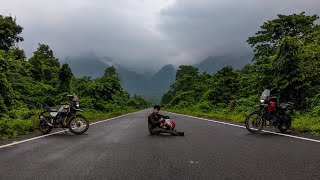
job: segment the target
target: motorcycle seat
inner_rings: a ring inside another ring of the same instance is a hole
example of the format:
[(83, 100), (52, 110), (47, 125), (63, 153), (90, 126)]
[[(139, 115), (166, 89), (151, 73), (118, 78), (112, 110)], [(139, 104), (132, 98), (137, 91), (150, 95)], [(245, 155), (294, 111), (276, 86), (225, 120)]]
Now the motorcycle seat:
[(52, 117), (56, 117), (58, 114), (58, 112), (50, 112), (50, 116)]
[(293, 105), (293, 103), (289, 102), (288, 103), (284, 103), (280, 104), (280, 108), (285, 109), (289, 108), (287, 107), (292, 107)]

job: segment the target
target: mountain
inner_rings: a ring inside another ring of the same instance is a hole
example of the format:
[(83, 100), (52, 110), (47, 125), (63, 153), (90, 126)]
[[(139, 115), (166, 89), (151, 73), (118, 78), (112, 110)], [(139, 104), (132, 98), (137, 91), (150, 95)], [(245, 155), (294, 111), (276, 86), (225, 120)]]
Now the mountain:
[(97, 78), (103, 76), (104, 72), (107, 67), (112, 65), (116, 67), (122, 84), (123, 88), (127, 91), (132, 95), (140, 95), (149, 100), (155, 104), (159, 103), (163, 94), (169, 90), (170, 86), (175, 81), (175, 75), (176, 71), (173, 65), (166, 65), (161, 68), (156, 74), (150, 76), (132, 71), (124, 67), (113, 62), (111, 58), (106, 57), (102, 58), (92, 55), (77, 57), (69, 57), (66, 61), (70, 66), (73, 72), (76, 77), (89, 76), (93, 78)]
[(252, 57), (254, 55), (248, 54), (241, 56), (234, 57), (236, 56), (225, 56), (213, 57), (211, 56), (206, 59), (198, 64), (194, 65), (199, 69), (199, 72), (205, 72), (205, 71), (210, 74), (212, 74), (216, 72), (225, 66), (231, 66), (235, 69), (238, 69), (249, 63), (251, 63)]
[[(159, 103), (161, 99), (162, 95), (170, 89), (170, 85), (174, 83), (175, 79), (176, 70), (173, 65), (169, 64), (164, 66), (156, 73), (152, 75), (140, 74), (115, 63), (111, 58), (107, 57), (100, 58), (92, 54), (88, 54), (88, 55), (76, 57), (68, 57), (65, 62), (69, 64), (73, 72), (76, 77), (89, 76), (93, 78), (97, 78), (103, 76), (105, 69), (109, 66), (115, 66), (119, 75), (123, 88), (127, 91), (132, 95), (140, 95), (154, 103)], [(246, 64), (251, 62), (252, 55), (245, 55), (237, 57), (226, 56), (214, 57), (210, 56), (202, 62), (195, 65), (194, 66), (198, 67), (200, 73), (205, 71), (210, 74), (215, 73), (223, 67), (228, 65), (232, 66), (236, 69), (243, 67)]]
[(153, 75), (151, 79), (149, 81), (149, 93), (151, 94), (146, 94), (151, 98), (153, 98), (151, 100), (159, 103), (161, 100), (161, 98), (165, 92), (166, 93), (169, 90), (171, 85), (175, 82), (176, 70), (173, 65), (169, 64), (164, 66), (157, 72), (157, 73)]
[(157, 83), (165, 85), (165, 86), (170, 85), (175, 81), (176, 70), (173, 65), (169, 64), (164, 66), (156, 73), (156, 74), (152, 76), (151, 81), (153, 82), (157, 81)]
[(135, 72), (122, 67), (118, 67), (118, 71), (121, 81), (122, 84), (125, 90), (126, 90), (131, 94), (135, 94), (140, 95), (147, 99), (156, 104), (160, 102), (162, 95), (170, 89), (170, 85), (174, 83), (176, 70), (175, 69), (172, 65), (165, 65), (155, 74), (150, 77), (146, 75), (139, 74)]
[(143, 95), (143, 93), (147, 90), (149, 85), (148, 83), (148, 79), (145, 75), (139, 74), (133, 71), (131, 71), (123, 67), (120, 66), (116, 68), (119, 75), (123, 88), (129, 92), (131, 94)]
[(89, 76), (93, 78), (95, 78), (102, 77), (106, 68), (109, 66), (107, 65), (112, 63), (112, 62), (111, 58), (106, 57), (104, 58), (100, 58), (96, 56), (92, 55), (86, 55), (88, 56), (71, 57), (67, 57), (65, 62), (68, 63), (71, 68), (74, 75), (74, 76), (78, 77)]

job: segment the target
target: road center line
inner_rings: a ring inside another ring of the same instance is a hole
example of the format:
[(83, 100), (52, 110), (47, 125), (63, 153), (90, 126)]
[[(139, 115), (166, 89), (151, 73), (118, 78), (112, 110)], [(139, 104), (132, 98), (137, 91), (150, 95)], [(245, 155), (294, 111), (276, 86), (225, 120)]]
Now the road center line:
[[(32, 138), (19, 141), (4, 145), (0, 146), (0, 149), (3, 148), (12, 146), (23, 143), (35, 140), (46, 137), (57, 134), (64, 132), (66, 131), (63, 130), (61, 131), (60, 131), (44, 135), (39, 136)], [(92, 125), (93, 125), (108, 121), (112, 120), (126, 116), (136, 113), (141, 112), (139, 111), (135, 112), (126, 114), (111, 118), (95, 122), (89, 124)], [(70, 130), (65, 130), (68, 131)]]
[[(244, 126), (239, 125), (230, 123), (222, 122), (223, 121), (212, 120), (204, 118), (193, 116), (181, 114), (170, 112), (165, 111), (165, 112), (177, 115), (193, 118), (205, 121), (207, 121), (215, 123), (223, 124), (225, 125), (237, 127), (246, 129), (246, 127)], [(313, 139), (297, 136), (286, 134), (279, 133), (265, 130), (261, 130), (264, 132), (277, 135), (282, 136), (298, 139), (302, 140), (315, 142), (320, 143), (320, 140)]]

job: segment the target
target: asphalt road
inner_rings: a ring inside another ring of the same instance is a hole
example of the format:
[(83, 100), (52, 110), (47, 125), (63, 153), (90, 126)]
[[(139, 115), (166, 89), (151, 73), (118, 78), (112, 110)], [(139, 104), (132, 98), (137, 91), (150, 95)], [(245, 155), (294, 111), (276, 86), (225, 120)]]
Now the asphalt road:
[(176, 121), (177, 129), (185, 132), (185, 137), (169, 136), (149, 136), (147, 129), (147, 121), (148, 109), (134, 114), (92, 125), (86, 134), (77, 136), (70, 133), (61, 133), (8, 147), (0, 148), (0, 179), (113, 179), (244, 179), (320, 179), (320, 143), (267, 133), (256, 135), (249, 134), (246, 129), (177, 115), (167, 114)]

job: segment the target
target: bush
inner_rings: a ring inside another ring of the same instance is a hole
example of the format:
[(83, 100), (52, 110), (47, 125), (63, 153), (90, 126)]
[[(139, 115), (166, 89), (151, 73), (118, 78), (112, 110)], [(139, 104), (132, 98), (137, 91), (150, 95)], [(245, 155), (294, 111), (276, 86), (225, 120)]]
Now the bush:
[(180, 101), (175, 107), (174, 105), (174, 109), (181, 110), (186, 110), (191, 107), (191, 103), (187, 101)]
[(35, 131), (37, 128), (37, 127), (33, 120), (29, 119), (27, 120), (17, 119), (11, 120), (13, 119), (3, 119), (1, 120), (0, 121), (0, 130), (1, 132), (0, 137), (1, 139), (5, 139), (11, 137), (17, 137), (18, 135), (27, 134), (27, 133)]
[(198, 111), (203, 112), (207, 112), (212, 111), (213, 107), (210, 103), (211, 102), (205, 101), (201, 102), (200, 102), (195, 105), (195, 109)]

